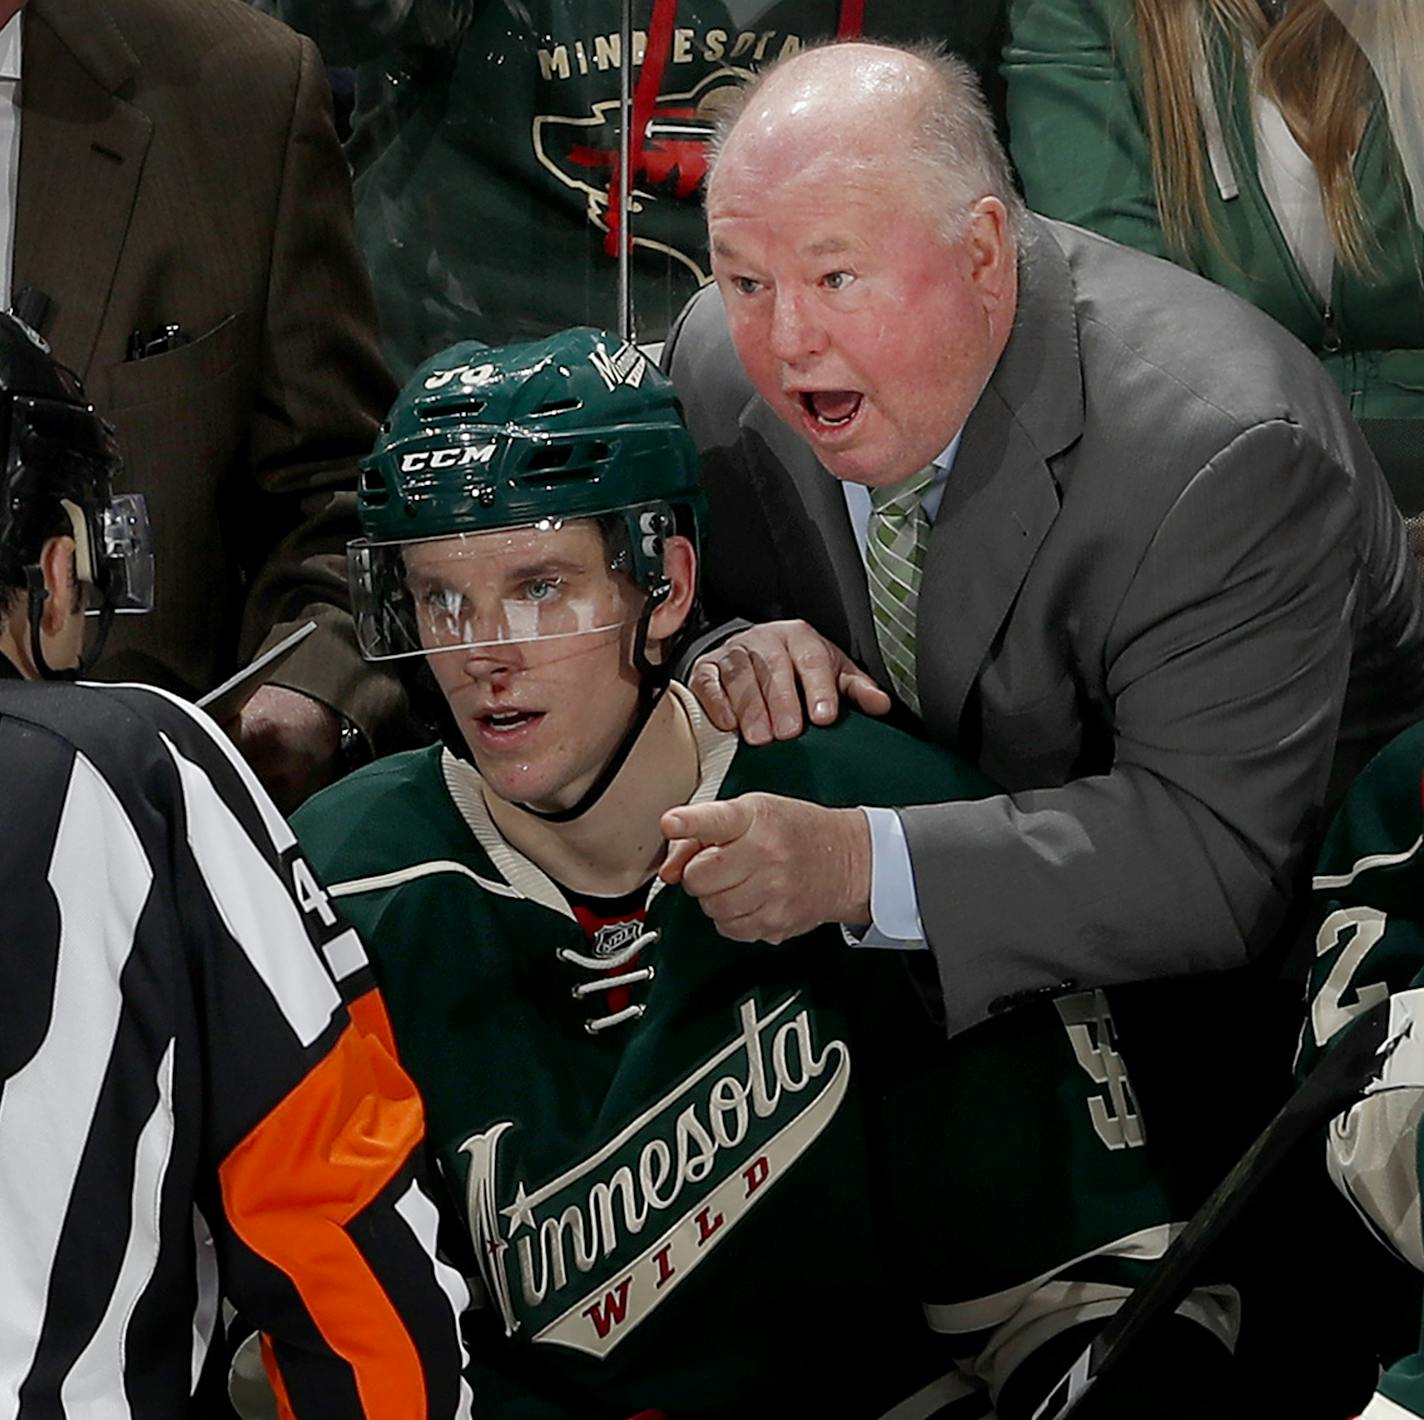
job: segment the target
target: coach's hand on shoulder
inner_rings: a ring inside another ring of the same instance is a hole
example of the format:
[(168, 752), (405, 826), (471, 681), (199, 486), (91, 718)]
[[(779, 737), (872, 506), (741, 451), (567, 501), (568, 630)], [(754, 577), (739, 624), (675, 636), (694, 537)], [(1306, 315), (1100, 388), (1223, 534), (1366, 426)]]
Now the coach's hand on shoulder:
[(722, 730), (738, 729), (746, 742), (753, 745), (797, 737), (803, 730), (803, 697), (813, 723), (824, 726), (836, 722), (843, 694), (864, 712), (880, 716), (890, 711), (891, 697), (844, 653), (803, 620), (791, 620), (761, 624), (739, 632), (695, 662), (688, 683), (711, 721)]
[(680, 883), (699, 903), (722, 935), (735, 940), (779, 943), (828, 922), (859, 924), (870, 921), (871, 844), (867, 819), (859, 809), (832, 809), (767, 793), (752, 793), (732, 799), (677, 807), (664, 814), (660, 827), (670, 846), (659, 876), (667, 883)]
[(337, 714), (326, 704), (300, 692), (282, 686), (264, 685), (252, 695), (236, 718), (224, 726), (283, 814), (291, 814), (305, 799), (337, 778), (342, 728)]

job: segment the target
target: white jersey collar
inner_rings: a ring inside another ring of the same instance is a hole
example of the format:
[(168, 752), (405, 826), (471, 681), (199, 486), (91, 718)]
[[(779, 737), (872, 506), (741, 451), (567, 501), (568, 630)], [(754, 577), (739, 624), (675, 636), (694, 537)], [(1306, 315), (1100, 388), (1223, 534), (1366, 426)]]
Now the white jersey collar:
[[(441, 757), (442, 775), (455, 806), (496, 869), (519, 895), (572, 919), (574, 915), (558, 886), (540, 867), (511, 845), (501, 834), (490, 815), (483, 794), (482, 779), (474, 765), (445, 749)], [(699, 758), (699, 783), (688, 803), (715, 801), (740, 743), (738, 733), (721, 731), (708, 720), (696, 698), (682, 683), (671, 681), (667, 691), (676, 697), (690, 721)], [(655, 877), (648, 895), (649, 905), (665, 884)]]

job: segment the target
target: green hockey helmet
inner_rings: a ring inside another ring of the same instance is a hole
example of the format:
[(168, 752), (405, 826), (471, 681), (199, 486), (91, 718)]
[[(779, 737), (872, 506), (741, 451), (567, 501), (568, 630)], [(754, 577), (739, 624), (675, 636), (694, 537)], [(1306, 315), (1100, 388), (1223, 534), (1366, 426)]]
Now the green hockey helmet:
[(441, 588), (411, 586), (417, 561), (481, 558), (512, 546), (512, 539), (595, 519), (611, 547), (611, 565), (656, 599), (663, 594), (663, 540), (676, 531), (696, 540), (705, 514), (698, 459), (673, 386), (638, 347), (591, 328), (575, 328), (535, 342), (492, 348), (471, 340), (454, 345), (419, 368), (399, 394), (376, 445), (359, 470), (358, 507), (364, 536), (348, 548), (354, 613), (362, 652), (377, 661), (481, 644), (579, 634), (620, 624), (613, 609), (567, 587), (532, 598), (511, 590), (498, 614), (476, 616), (449, 577)]

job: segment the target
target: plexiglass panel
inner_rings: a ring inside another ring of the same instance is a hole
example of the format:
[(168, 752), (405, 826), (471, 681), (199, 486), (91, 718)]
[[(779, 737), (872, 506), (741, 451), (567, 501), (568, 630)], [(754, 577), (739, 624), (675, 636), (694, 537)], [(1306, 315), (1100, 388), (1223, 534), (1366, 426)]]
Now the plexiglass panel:
[[(700, 201), (708, 129), (740, 84), (765, 64), (810, 42), (839, 34), (943, 40), (983, 70), (997, 56), (997, 0), (379, 0), (265, 0), (288, 22), (317, 38), (328, 63), (356, 68), (356, 103), (350, 142), (360, 239), (376, 284), (388, 353), (400, 378), (433, 352), (462, 337), (505, 342), (584, 322), (617, 331), (629, 321), (641, 341), (658, 342), (688, 297), (709, 274)], [(620, 291), (621, 171), (625, 89), (630, 109), (627, 290)]]

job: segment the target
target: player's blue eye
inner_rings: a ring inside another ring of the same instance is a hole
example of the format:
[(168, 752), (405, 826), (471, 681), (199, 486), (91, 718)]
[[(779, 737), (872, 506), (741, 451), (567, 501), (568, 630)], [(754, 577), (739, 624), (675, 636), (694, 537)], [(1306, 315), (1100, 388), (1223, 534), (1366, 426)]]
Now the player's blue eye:
[(557, 595), (562, 583), (559, 578), (537, 578), (529, 580), (525, 585), (525, 594), (528, 599), (535, 602), (544, 602), (553, 600)]

